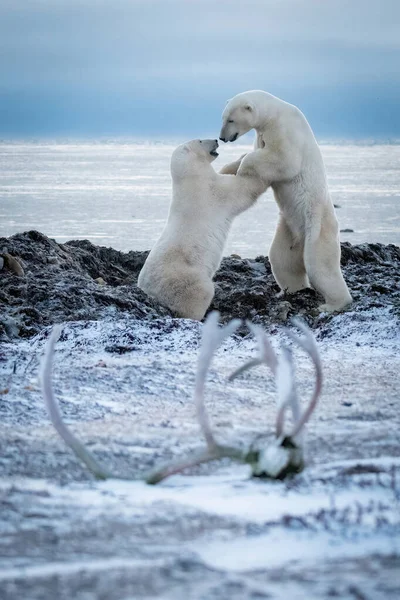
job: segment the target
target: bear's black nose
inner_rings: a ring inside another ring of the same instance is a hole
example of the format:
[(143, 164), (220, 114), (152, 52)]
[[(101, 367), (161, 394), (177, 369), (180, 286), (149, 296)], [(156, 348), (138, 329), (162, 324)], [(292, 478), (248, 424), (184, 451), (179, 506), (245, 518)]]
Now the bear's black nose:
[(221, 137), (219, 139), (225, 143), (226, 142), (225, 138)]

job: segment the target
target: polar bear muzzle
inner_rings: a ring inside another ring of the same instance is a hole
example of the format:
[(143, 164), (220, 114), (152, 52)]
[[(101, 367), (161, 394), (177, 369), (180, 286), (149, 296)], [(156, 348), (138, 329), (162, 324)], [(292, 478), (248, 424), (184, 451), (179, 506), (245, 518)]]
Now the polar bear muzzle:
[(217, 141), (215, 148), (214, 148), (210, 151), (210, 155), (214, 157), (218, 157), (219, 155), (217, 151), (218, 146), (218, 142)]
[(210, 146), (209, 154), (213, 157), (217, 157), (219, 156), (217, 150), (219, 146), (218, 140), (214, 139), (216, 140), (200, 140), (200, 143), (206, 145)]
[(223, 127), (220, 133), (220, 137), (219, 139), (225, 143), (228, 142), (232, 142), (236, 141), (239, 136), (239, 133), (237, 132), (229, 136), (225, 131), (225, 127)]

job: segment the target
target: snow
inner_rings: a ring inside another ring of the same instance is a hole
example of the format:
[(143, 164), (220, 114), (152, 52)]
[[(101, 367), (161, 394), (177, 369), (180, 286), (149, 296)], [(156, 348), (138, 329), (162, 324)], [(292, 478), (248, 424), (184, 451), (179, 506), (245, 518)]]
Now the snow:
[[(329, 335), (316, 335), (324, 371), (324, 391), (307, 433), (307, 470), (290, 481), (278, 482), (250, 479), (249, 468), (223, 461), (174, 476), (157, 486), (148, 486), (140, 479), (151, 467), (186, 454), (204, 445), (196, 421), (192, 390), (202, 324), (170, 319), (143, 321), (112, 316), (101, 322), (66, 322), (55, 355), (54, 386), (66, 422), (97, 457), (116, 473), (132, 476), (133, 480), (113, 479), (103, 482), (93, 481), (50, 427), (38, 386), (38, 366), (49, 331), (4, 347), (6, 358), (0, 365), (1, 382), (10, 380), (10, 392), (0, 396), (1, 415), (0, 492), (0, 586), (4, 598), (80, 597), (74, 595), (88, 576), (91, 582), (84, 599), (104, 598), (244, 598), (263, 597), (324, 598), (334, 591), (342, 598), (398, 598), (400, 594), (400, 420), (399, 400), (400, 340), (398, 319), (386, 307), (357, 314), (350, 312), (334, 317)], [(248, 442), (261, 434), (273, 433), (277, 393), (269, 369), (260, 366), (228, 384), (227, 375), (257, 353), (254, 338), (231, 336), (216, 353), (206, 385), (206, 402), (215, 436), (220, 440)], [(314, 368), (305, 354), (294, 348), (299, 394), (303, 402), (311, 396)], [(105, 350), (128, 340), (136, 349), (123, 355)], [(274, 349), (289, 340), (281, 330), (271, 338)], [(15, 362), (16, 374), (9, 378)]]

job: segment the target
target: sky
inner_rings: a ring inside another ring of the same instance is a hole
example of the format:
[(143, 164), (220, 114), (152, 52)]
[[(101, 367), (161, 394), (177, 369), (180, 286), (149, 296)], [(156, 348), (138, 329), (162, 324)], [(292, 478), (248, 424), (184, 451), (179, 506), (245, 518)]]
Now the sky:
[(218, 136), (221, 114), (227, 99), (248, 89), (263, 89), (296, 105), (303, 111), (319, 139), (400, 139), (400, 0), (0, 0), (0, 137), (4, 139), (30, 137), (127, 137), (145, 139)]

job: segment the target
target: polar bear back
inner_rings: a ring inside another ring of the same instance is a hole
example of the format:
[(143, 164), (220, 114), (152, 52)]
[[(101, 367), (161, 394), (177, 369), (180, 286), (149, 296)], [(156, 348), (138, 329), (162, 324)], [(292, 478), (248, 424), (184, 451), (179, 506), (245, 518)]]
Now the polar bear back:
[(333, 209), (329, 194), (322, 155), (311, 128), (304, 114), (296, 107), (266, 92), (256, 90), (239, 94), (229, 101), (223, 113), (223, 127), (220, 134), (231, 141), (254, 127), (256, 132), (255, 152), (247, 156), (238, 170), (238, 174), (243, 174), (247, 168), (263, 177), (266, 183), (272, 187), (276, 201), (296, 237), (304, 237), (306, 227), (310, 222), (307, 216), (312, 211), (316, 232), (324, 214), (331, 215)]

